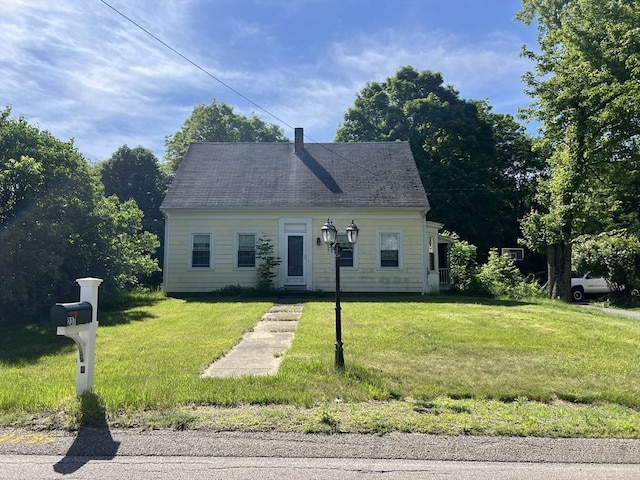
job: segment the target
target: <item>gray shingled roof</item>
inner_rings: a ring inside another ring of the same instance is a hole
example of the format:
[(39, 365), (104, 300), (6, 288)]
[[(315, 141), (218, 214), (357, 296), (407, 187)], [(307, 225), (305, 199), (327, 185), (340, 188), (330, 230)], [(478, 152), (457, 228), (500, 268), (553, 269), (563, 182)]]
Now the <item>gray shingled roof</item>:
[(162, 205), (161, 209), (206, 208), (324, 208), (341, 206), (354, 208), (369, 207), (407, 207), (428, 208), (428, 202), (408, 142), (372, 142), (368, 143), (346, 143), (306, 144), (303, 152), (295, 153), (293, 143), (197, 143), (191, 144), (176, 173), (175, 177)]

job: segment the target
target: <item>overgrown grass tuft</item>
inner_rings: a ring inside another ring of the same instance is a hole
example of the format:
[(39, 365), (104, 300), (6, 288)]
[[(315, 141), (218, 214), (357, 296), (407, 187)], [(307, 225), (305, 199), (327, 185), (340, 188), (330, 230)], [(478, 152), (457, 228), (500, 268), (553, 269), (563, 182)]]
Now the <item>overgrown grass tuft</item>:
[[(311, 299), (306, 303), (293, 344), (276, 376), (233, 379), (199, 378), (206, 366), (232, 348), (272, 305), (272, 301), (225, 298), (164, 298), (157, 294), (137, 294), (118, 310), (100, 312), (97, 348), (95, 394), (77, 399), (74, 386), (76, 347), (70, 340), (56, 336), (54, 327), (36, 326), (0, 329), (0, 424), (48, 428), (88, 425), (157, 426), (176, 428), (211, 428), (253, 430), (286, 428), (290, 431), (355, 431), (359, 432), (416, 431), (435, 433), (541, 434), (563, 436), (640, 436), (640, 367), (637, 361), (637, 346), (640, 340), (640, 322), (554, 302), (491, 301), (444, 296), (371, 298), (347, 296), (343, 302), (343, 334), (346, 368), (343, 373), (334, 370), (334, 306), (331, 299)], [(216, 414), (225, 411), (225, 420)]]

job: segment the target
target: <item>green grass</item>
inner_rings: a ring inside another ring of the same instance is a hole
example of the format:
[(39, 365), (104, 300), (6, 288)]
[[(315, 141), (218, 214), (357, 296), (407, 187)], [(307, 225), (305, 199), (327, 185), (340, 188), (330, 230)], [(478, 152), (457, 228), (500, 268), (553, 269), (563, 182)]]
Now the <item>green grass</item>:
[(236, 344), (271, 305), (270, 301), (245, 301), (214, 298), (174, 299), (153, 294), (132, 297), (130, 304), (118, 311), (100, 312), (96, 361), (95, 395), (74, 396), (76, 346), (47, 325), (0, 330), (0, 426), (14, 425), (35, 428), (66, 427), (104, 422), (116, 426), (302, 431), (469, 433), (525, 435), (640, 437), (640, 366), (638, 360), (640, 322), (554, 302), (506, 302), (448, 297), (402, 297), (377, 299), (347, 296), (343, 302), (343, 334), (346, 369), (342, 373), (333, 369), (334, 309), (333, 299), (313, 298), (307, 301), (293, 344), (276, 376), (235, 379), (199, 378), (205, 367)]

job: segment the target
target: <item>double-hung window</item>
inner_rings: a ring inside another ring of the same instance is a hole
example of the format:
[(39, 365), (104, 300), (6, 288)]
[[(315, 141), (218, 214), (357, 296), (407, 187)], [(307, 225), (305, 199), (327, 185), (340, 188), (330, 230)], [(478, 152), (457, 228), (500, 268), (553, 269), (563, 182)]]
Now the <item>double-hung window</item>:
[(236, 264), (237, 268), (252, 267), (256, 267), (256, 234), (252, 233), (241, 233), (237, 235), (237, 255)]
[(212, 233), (193, 233), (191, 236), (191, 260), (190, 264), (191, 268), (211, 268), (212, 246)]
[(339, 263), (341, 267), (354, 267), (354, 251), (355, 245), (349, 244), (346, 233), (337, 233), (336, 241), (340, 248), (340, 252)]
[(379, 268), (400, 268), (400, 234), (397, 232), (383, 232), (379, 234), (379, 261), (380, 259)]

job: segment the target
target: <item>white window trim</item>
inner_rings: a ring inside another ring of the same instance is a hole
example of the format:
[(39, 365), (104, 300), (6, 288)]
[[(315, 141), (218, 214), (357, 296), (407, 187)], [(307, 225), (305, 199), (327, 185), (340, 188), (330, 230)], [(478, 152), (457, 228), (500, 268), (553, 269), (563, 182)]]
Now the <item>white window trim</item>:
[[(257, 245), (259, 237), (259, 233), (255, 231), (247, 231), (242, 230), (234, 232), (234, 242), (233, 265), (233, 270), (239, 270), (243, 271), (250, 270), (256, 270), (259, 264), (259, 260), (257, 256)], [(241, 235), (255, 235), (255, 264), (253, 267), (247, 266), (238, 266), (238, 259), (239, 237)]]
[[(189, 232), (189, 239), (187, 263), (187, 269), (190, 271), (201, 271), (214, 270), (214, 258), (215, 258), (214, 254), (215, 236), (213, 231), (207, 231), (195, 230)], [(193, 243), (195, 235), (209, 235), (210, 240), (209, 263), (209, 267), (195, 267), (192, 265), (193, 253)]]
[[(379, 230), (377, 232), (376, 265), (376, 269), (384, 271), (393, 270), (404, 270), (403, 259), (403, 239), (402, 232), (398, 230)], [(398, 249), (398, 267), (381, 267), (381, 236), (384, 234), (390, 234), (397, 235), (399, 244)]]

